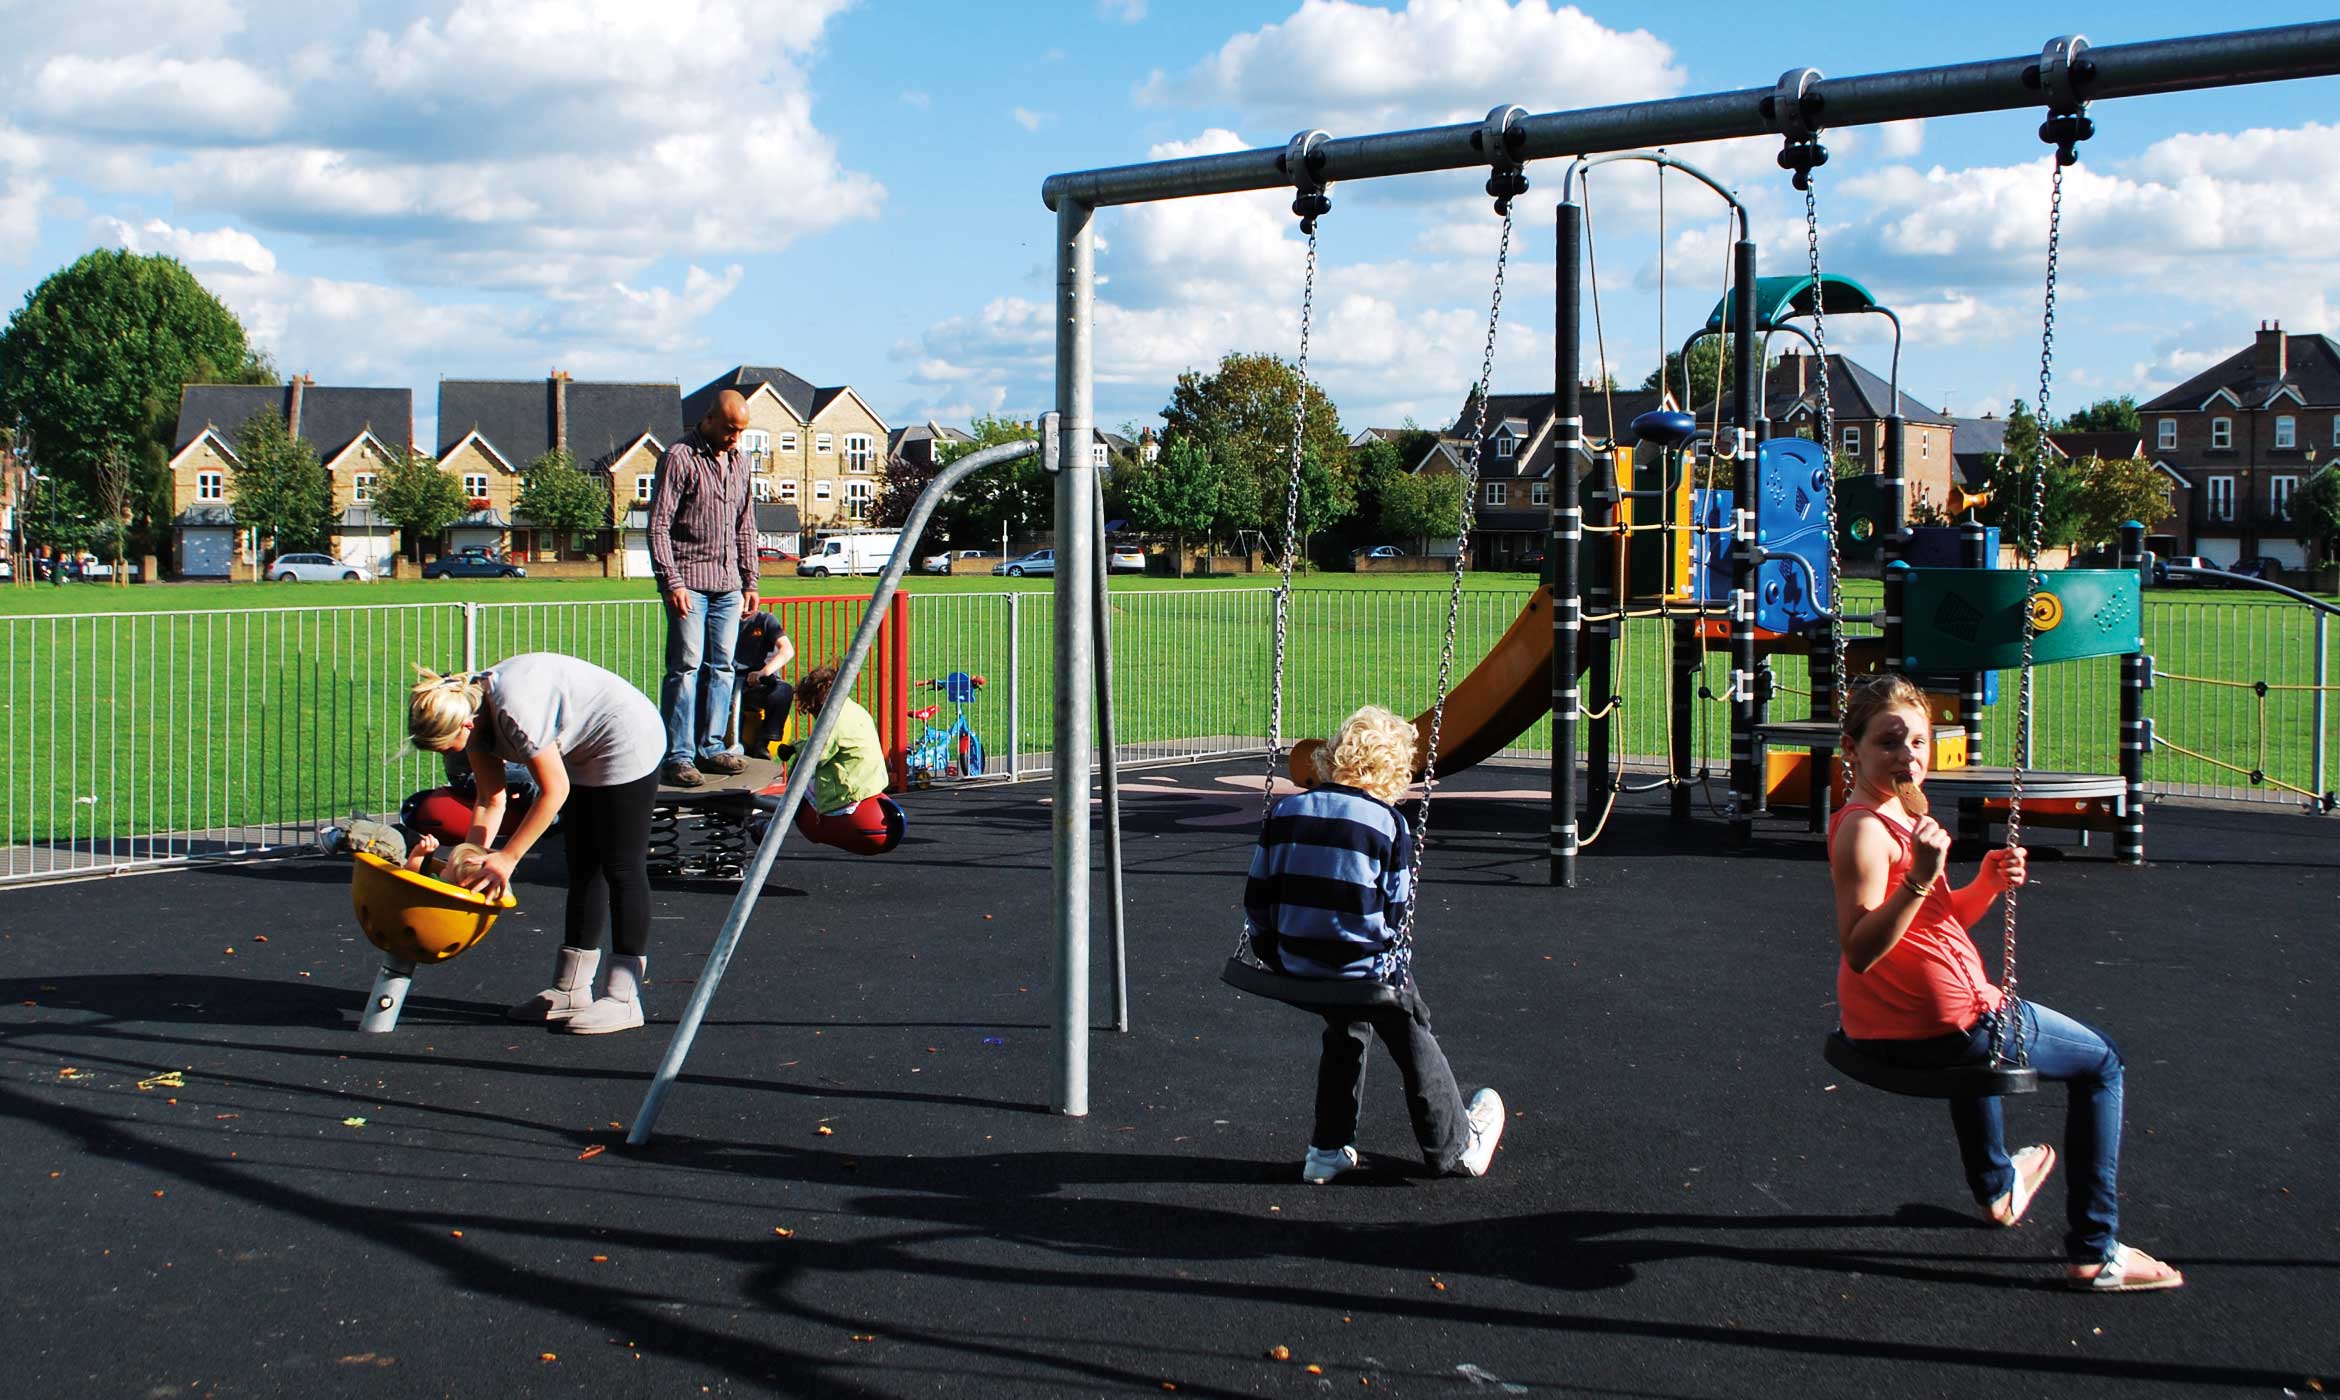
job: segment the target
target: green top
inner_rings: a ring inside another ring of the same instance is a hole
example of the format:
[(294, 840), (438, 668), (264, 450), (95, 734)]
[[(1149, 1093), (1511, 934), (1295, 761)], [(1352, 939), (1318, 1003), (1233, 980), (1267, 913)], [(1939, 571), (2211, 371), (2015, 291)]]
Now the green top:
[(872, 716), (849, 696), (844, 702), (826, 752), (817, 762), (812, 795), (814, 810), (825, 815), (839, 812), (865, 799), (883, 793), (890, 778), (883, 745)]
[[(1756, 331), (1769, 331), (1792, 315), (1809, 315), (1812, 311), (1812, 280), (1808, 274), (1758, 277), (1755, 286)], [(1827, 315), (1868, 311), (1881, 305), (1860, 282), (1839, 274), (1823, 273), (1820, 281), (1824, 294), (1821, 309)], [(1706, 330), (1717, 333), (1727, 327), (1732, 297), (1727, 291), (1707, 318)]]

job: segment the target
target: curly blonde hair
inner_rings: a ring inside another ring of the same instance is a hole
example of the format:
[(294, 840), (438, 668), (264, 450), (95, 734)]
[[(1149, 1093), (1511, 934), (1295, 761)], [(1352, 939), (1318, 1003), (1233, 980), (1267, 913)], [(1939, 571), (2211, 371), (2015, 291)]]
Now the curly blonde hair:
[(1358, 788), (1385, 802), (1393, 802), (1412, 784), (1417, 738), (1414, 726), (1385, 708), (1368, 704), (1345, 718), (1332, 740), (1316, 749), (1314, 763), (1319, 780)]
[(409, 693), (409, 740), (416, 748), (443, 753), (465, 724), (475, 717), (484, 696), (484, 688), (474, 675), (462, 673), (442, 675), (418, 664), (414, 667), (418, 678)]
[(1906, 709), (1931, 718), (1926, 694), (1904, 676), (1886, 674), (1872, 677), (1854, 684), (1848, 694), (1842, 728), (1845, 737), (1857, 744), (1871, 721), (1878, 715), (1886, 712)]

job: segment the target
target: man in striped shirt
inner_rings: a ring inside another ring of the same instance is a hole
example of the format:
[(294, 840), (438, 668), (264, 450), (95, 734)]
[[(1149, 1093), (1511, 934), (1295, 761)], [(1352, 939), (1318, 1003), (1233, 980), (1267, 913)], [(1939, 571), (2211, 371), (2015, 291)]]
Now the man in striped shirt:
[(744, 771), (744, 758), (728, 744), (735, 642), (743, 607), (752, 607), (758, 580), (757, 539), (747, 459), (736, 443), (750, 420), (744, 397), (726, 389), (699, 423), (666, 451), (654, 477), (648, 529), (654, 577), (669, 614), (665, 672), (659, 698), (668, 747), (661, 775), (666, 782), (687, 787), (704, 783), (703, 769), (728, 774)]

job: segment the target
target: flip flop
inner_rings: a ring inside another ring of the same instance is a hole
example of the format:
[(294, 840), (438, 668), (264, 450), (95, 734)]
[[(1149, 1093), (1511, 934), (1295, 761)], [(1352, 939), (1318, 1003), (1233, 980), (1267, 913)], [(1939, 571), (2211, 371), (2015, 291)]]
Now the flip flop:
[[(2180, 1287), (2184, 1281), (2182, 1273), (2166, 1263), (2125, 1245), (2116, 1245), (2112, 1259), (2099, 1267), (2096, 1273), (2084, 1276), (2067, 1274), (2066, 1285), (2076, 1291), (2105, 1292), (2155, 1291)], [(2148, 1271), (2159, 1268), (2168, 1271), (2156, 1277)]]
[(2048, 1144), (2038, 1144), (2017, 1151), (2010, 1159), (2017, 1176), (2008, 1194), (1988, 1207), (1989, 1218), (2002, 1227), (2012, 1227), (2020, 1222), (2041, 1185), (2048, 1179), (2058, 1161), (2055, 1149)]

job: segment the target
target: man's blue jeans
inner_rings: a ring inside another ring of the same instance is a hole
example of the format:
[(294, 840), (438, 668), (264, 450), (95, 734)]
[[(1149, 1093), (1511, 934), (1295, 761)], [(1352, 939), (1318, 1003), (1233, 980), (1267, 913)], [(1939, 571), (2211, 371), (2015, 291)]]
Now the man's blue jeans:
[(734, 680), (733, 667), (742, 600), (739, 590), (718, 593), (687, 592), (685, 612), (678, 616), (669, 612), (664, 674), (659, 703), (666, 728), (668, 764), (691, 763), (726, 751)]
[[(2123, 1114), (2123, 1060), (2117, 1048), (2097, 1030), (2049, 1008), (2022, 1001), (2024, 1041), (2030, 1065), (2042, 1079), (2064, 1082), (2067, 1096), (2063, 1145), (2066, 1197), (2065, 1256), (2076, 1265), (2109, 1262), (2117, 1239), (2118, 1210), (2117, 1177)], [(2015, 1175), (2004, 1141), (2003, 1101), (1996, 1097), (1948, 1100), (1966, 1176), (1977, 1203), (1987, 1206), (2010, 1191)], [(1868, 1040), (1861, 1047), (1892, 1063), (1927, 1068), (1988, 1060), (1994, 1015), (1982, 1018), (1971, 1030), (1926, 1040)]]

